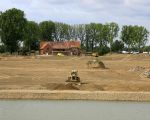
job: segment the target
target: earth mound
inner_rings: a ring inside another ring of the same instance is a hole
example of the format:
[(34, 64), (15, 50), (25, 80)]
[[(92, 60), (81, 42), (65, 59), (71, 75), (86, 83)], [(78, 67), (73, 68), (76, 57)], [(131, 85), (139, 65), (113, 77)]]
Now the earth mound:
[(93, 61), (88, 61), (87, 64), (88, 68), (96, 68), (105, 69), (106, 68), (103, 62), (98, 60), (91, 60)]
[(63, 83), (65, 84), (61, 83), (62, 84), (54, 83), (49, 83), (44, 85), (43, 86), (43, 87), (49, 90), (88, 90), (93, 91), (97, 90), (104, 91), (104, 89), (102, 85), (98, 85), (91, 83), (82, 83), (81, 85), (69, 84), (71, 83), (67, 84)]
[(47, 88), (45, 89), (54, 90), (78, 90), (80, 89), (76, 86), (71, 84), (67, 84), (63, 83), (65, 84), (61, 83), (60, 84), (54, 83), (49, 83), (42, 86)]

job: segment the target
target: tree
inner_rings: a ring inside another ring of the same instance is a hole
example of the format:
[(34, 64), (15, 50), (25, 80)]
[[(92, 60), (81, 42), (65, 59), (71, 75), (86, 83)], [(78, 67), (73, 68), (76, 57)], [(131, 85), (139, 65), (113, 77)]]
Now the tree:
[(2, 12), (0, 10), (0, 43), (1, 41), (1, 33), (2, 35), (1, 30), (2, 32), (1, 28), (1, 24), (2, 16)]
[(77, 40), (77, 30), (78, 30), (76, 25), (68, 25), (68, 34), (69, 32), (68, 36), (68, 40)]
[(150, 46), (144, 46), (143, 51), (146, 52), (150, 52)]
[(122, 27), (121, 36), (121, 40), (128, 46), (128, 50), (130, 50), (131, 46), (133, 46), (134, 42), (133, 41), (133, 35), (134, 37), (133, 32), (133, 27), (131, 25), (129, 26), (126, 25)]
[[(86, 38), (85, 36), (86, 46), (86, 50), (88, 51), (97, 52), (101, 51), (102, 54), (103, 52), (104, 49), (105, 49), (107, 51), (106, 49), (109, 47), (107, 47), (108, 39), (108, 34), (110, 30), (109, 31), (108, 26), (98, 23), (89, 23), (91, 24), (87, 24), (85, 27), (85, 34)], [(100, 48), (105, 48), (103, 49), (102, 49)]]
[(107, 42), (108, 43), (106, 39), (105, 38), (105, 28), (103, 24), (97, 24), (97, 28), (96, 39), (96, 44), (100, 45), (98, 46), (100, 47), (107, 46)]
[(32, 21), (28, 21), (26, 27), (25, 36), (24, 40), (25, 39), (24, 43), (26, 48), (30, 51), (32, 50), (30, 49), (34, 49), (34, 51), (37, 47), (37, 44), (39, 40), (39, 36), (41, 36), (39, 34), (40, 32), (38, 24)]
[(88, 24), (85, 25), (85, 29), (86, 35), (85, 34), (86, 38), (86, 43), (85, 44), (86, 48), (86, 52), (89, 52), (89, 48), (90, 48), (89, 44), (90, 40), (90, 25)]
[(6, 10), (6, 11), (1, 14), (1, 20), (0, 24), (1, 32), (1, 37), (2, 41), (6, 47), (6, 50), (11, 53), (15, 52), (16, 50), (17, 52), (18, 46), (18, 42), (22, 40), (23, 40), (24, 34), (26, 24), (26, 20), (27, 21), (25, 17), (24, 12), (18, 9), (13, 8), (13, 9)]
[(118, 24), (113, 22), (112, 23), (106, 24), (105, 27), (105, 32), (106, 30), (105, 37), (106, 41), (108, 41), (110, 45), (110, 54), (112, 50), (112, 46), (114, 38), (116, 38), (118, 36), (119, 28)]
[(64, 23), (60, 23), (56, 22), (55, 25), (55, 33), (54, 37), (55, 35), (55, 40), (58, 41), (70, 40), (72, 36), (72, 27), (69, 25)]
[(81, 48), (84, 48), (85, 44), (86, 39), (85, 41), (86, 33), (85, 28), (85, 24), (78, 24), (80, 25), (76, 25), (75, 27), (76, 31), (75, 29), (76, 33), (77, 40), (78, 38), (81, 42)]
[(92, 53), (94, 49), (94, 45), (96, 44), (97, 35), (98, 29), (98, 24), (95, 23), (91, 23), (90, 26), (90, 34), (91, 46)]
[(148, 37), (149, 33), (147, 29), (145, 27), (141, 26), (133, 26), (134, 32), (133, 30), (134, 34), (134, 37), (133, 35), (135, 46), (137, 46), (137, 47), (140, 53), (141, 50), (141, 47), (144, 47), (148, 40)]
[(132, 49), (130, 47), (134, 48), (138, 48), (138, 49), (140, 53), (141, 48), (142, 46), (143, 48), (148, 40), (148, 37), (149, 33), (147, 29), (146, 28), (142, 26), (139, 26), (135, 25), (137, 26), (133, 26), (129, 25), (131, 26), (123, 26), (121, 33), (121, 39), (128, 47), (128, 49)]
[(41, 40), (52, 41), (53, 41), (54, 38), (55, 26), (54, 22), (50, 21), (44, 21), (39, 24), (40, 32), (40, 36)]
[(112, 46), (112, 50), (113, 52), (117, 52), (122, 51), (124, 47), (124, 43), (121, 41), (115, 40), (117, 41), (113, 42)]
[(55, 36), (54, 34), (55, 38), (56, 41), (61, 41), (62, 31), (63, 31), (62, 24), (63, 23), (60, 23), (56, 22), (55, 25)]
[(91, 48), (89, 49), (93, 52), (94, 51), (94, 47), (96, 47), (101, 39), (101, 34), (102, 36), (101, 31), (102, 33), (101, 28), (101, 24), (93, 23), (89, 23), (91, 24), (86, 25), (86, 37), (87, 45)]

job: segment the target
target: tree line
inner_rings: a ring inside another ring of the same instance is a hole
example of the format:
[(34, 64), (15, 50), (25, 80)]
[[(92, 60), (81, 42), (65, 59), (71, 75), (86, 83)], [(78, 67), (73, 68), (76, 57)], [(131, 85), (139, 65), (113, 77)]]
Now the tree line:
[[(25, 50), (30, 52), (32, 50), (38, 50), (39, 48), (39, 44), (41, 40), (50, 41), (57, 41), (76, 40), (80, 40), (81, 42), (81, 47), (84, 51), (89, 52), (97, 52), (101, 54), (104, 54), (110, 52), (116, 52), (120, 51), (125, 50), (125, 49), (129, 51), (134, 50), (141, 51), (145, 50), (149, 51), (150, 47), (147, 47), (146, 44), (148, 41), (149, 36), (149, 32), (144, 26), (132, 25), (125, 25), (120, 29), (119, 25), (118, 24), (114, 22), (103, 24), (99, 23), (81, 24), (71, 25), (63, 23), (50, 21), (45, 21), (38, 23), (34, 21), (28, 21), (23, 11), (22, 11), (18, 9), (15, 8), (7, 10), (4, 12), (0, 12), (0, 35), (2, 44), (0, 47), (0, 52), (9, 52), (11, 53), (16, 52), (20, 50)], [(23, 44), (22, 48), (21, 44)]]

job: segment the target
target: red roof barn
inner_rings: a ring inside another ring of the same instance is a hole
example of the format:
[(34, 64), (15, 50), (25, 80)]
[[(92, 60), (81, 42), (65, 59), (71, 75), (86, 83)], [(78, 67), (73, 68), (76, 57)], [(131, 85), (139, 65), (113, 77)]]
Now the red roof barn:
[(53, 55), (58, 53), (62, 53), (66, 55), (80, 55), (80, 41), (69, 41), (53, 42), (46, 42), (44, 41), (40, 43), (40, 53), (41, 55), (46, 54), (48, 55), (51, 54)]

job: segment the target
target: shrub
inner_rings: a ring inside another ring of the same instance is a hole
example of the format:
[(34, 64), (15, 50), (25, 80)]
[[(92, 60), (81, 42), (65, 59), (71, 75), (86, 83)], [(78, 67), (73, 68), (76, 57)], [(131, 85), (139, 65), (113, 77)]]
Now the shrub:
[(4, 45), (0, 45), (0, 53), (4, 53), (5, 51), (5, 46)]
[(104, 55), (110, 52), (110, 48), (106, 46), (101, 46), (103, 47), (100, 47), (98, 52), (100, 56), (101, 55)]
[(113, 52), (117, 52), (122, 51), (124, 47), (124, 43), (121, 41), (116, 40), (112, 45), (112, 50)]

